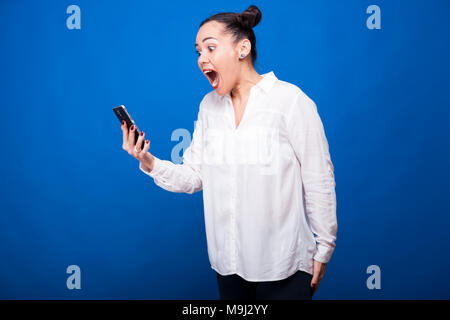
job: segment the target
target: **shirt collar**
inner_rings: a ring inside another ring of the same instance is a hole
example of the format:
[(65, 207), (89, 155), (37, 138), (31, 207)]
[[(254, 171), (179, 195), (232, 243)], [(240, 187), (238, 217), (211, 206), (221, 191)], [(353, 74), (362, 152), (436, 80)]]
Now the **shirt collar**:
[(254, 86), (261, 88), (265, 93), (269, 93), (269, 92), (276, 80), (278, 80), (273, 71), (271, 71), (261, 75), (264, 77)]
[[(260, 75), (264, 77), (253, 86), (261, 89), (264, 93), (269, 94), (270, 90), (274, 84), (278, 79), (275, 75), (273, 71), (271, 71)], [(223, 96), (231, 99), (230, 93), (228, 93)]]

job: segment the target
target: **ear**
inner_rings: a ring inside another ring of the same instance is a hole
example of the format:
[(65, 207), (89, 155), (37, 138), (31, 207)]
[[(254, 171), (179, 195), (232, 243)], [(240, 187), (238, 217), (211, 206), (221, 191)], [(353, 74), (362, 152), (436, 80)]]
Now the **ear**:
[(251, 50), (251, 42), (246, 38), (245, 38), (241, 40), (238, 46), (238, 50), (237, 55), (238, 53), (238, 57), (242, 54), (244, 54), (246, 56), (248, 56), (250, 54)]

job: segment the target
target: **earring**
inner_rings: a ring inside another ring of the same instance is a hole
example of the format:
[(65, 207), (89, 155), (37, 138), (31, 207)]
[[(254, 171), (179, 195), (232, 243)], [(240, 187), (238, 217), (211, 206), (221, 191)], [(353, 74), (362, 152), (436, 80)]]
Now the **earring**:
[(245, 56), (245, 54), (241, 54), (240, 58), (243, 59)]

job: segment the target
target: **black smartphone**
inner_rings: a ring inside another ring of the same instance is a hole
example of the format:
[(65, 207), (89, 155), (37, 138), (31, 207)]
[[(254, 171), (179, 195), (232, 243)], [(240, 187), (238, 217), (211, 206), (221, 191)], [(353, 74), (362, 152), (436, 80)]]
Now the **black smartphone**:
[(130, 129), (131, 125), (135, 124), (136, 129), (135, 130), (135, 145), (137, 142), (138, 138), (140, 134), (140, 131), (134, 121), (129, 114), (125, 107), (126, 106), (121, 105), (120, 106), (114, 107), (113, 110), (120, 122), (125, 121), (127, 125), (128, 130)]

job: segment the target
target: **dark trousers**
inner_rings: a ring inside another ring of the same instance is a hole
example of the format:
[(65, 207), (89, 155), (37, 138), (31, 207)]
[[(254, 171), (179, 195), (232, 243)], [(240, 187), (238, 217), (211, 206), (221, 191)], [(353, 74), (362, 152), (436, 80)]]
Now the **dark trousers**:
[(288, 278), (276, 281), (252, 282), (246, 280), (236, 274), (223, 276), (216, 272), (220, 298), (223, 300), (274, 300), (312, 300), (312, 289), (310, 285), (313, 276), (303, 271), (299, 270)]

